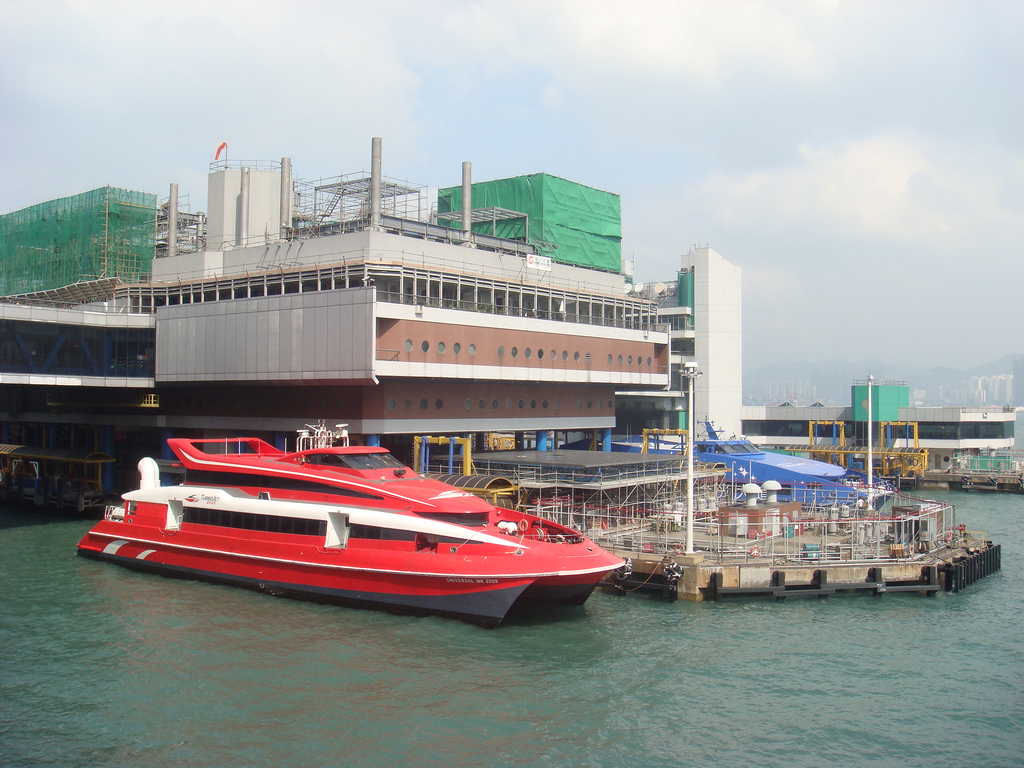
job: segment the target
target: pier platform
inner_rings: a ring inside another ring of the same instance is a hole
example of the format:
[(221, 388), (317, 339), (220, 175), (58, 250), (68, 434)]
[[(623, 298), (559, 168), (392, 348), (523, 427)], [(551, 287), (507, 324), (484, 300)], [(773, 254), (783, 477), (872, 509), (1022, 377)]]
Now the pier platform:
[(752, 557), (742, 562), (732, 562), (720, 557), (708, 557), (703, 553), (658, 555), (612, 550), (628, 561), (625, 568), (612, 574), (601, 586), (621, 594), (656, 593), (670, 600), (717, 601), (731, 597), (770, 597), (779, 600), (798, 597), (826, 597), (840, 593), (867, 592), (877, 596), (889, 593), (911, 592), (923, 595), (934, 595), (941, 591), (958, 592), (1001, 569), (1001, 547), (991, 541), (969, 538), (957, 546), (945, 547), (923, 556), (903, 559), (891, 558), (876, 562), (839, 562), (810, 558), (804, 563), (770, 557)]

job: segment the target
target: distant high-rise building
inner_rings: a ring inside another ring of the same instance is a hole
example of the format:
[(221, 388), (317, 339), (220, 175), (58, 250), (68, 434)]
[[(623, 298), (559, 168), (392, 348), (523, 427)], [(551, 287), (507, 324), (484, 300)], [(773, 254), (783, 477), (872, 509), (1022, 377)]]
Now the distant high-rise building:
[(1013, 378), (1010, 389), (1008, 401), (1017, 406), (1024, 406), (1024, 355), (1018, 355), (1014, 357), (1013, 366)]

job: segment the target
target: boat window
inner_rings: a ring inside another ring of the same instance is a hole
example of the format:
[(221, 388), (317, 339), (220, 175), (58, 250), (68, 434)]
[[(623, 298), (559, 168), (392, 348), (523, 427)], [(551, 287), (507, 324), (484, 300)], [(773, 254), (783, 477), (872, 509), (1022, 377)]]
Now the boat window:
[(410, 541), (414, 540), (415, 536), (414, 532), (405, 530), (383, 528), (375, 526), (352, 524), (350, 530), (350, 537), (356, 539), (403, 541)]
[(740, 443), (725, 443), (720, 445), (718, 452), (721, 452), (731, 454), (746, 454), (759, 453), (763, 452), (748, 442), (742, 442)]
[(466, 526), (484, 526), (488, 521), (488, 513), (432, 513), (420, 512), (419, 516), (424, 518)]
[(366, 470), (400, 468), (404, 466), (389, 453), (355, 454), (322, 453), (324, 454), (308, 454), (305, 458), (308, 463), (325, 466), (338, 466), (358, 470)]
[(184, 507), (182, 522), (188, 523), (237, 529), (312, 536), (326, 536), (327, 521), (269, 515), (244, 513), (234, 511), (204, 508)]

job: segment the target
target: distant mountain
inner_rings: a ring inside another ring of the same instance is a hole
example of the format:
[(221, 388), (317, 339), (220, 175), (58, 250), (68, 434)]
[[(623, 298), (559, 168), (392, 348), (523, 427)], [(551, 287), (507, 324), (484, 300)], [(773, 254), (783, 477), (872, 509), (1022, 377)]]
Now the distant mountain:
[(864, 381), (869, 374), (877, 381), (905, 381), (911, 390), (911, 400), (930, 405), (1002, 405), (1010, 402), (1010, 383), (1012, 379), (1014, 355), (1008, 355), (970, 369), (959, 369), (943, 366), (928, 368), (878, 360), (805, 362), (776, 363), (745, 372), (743, 378), (744, 404), (776, 404), (787, 401), (799, 404), (808, 404), (820, 401), (827, 405), (849, 405), (850, 387), (855, 381)]

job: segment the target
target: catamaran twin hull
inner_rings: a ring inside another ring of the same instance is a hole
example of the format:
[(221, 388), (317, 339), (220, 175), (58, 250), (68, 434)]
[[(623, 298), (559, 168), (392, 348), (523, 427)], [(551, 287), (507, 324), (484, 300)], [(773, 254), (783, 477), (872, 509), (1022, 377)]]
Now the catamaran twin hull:
[[(408, 477), (408, 467), (400, 475), (404, 510), (388, 509), (387, 480), (366, 506), (293, 498), (277, 498), (259, 485), (275, 486), (276, 495), (287, 494), (282, 485), (250, 473), (240, 480), (237, 463), (233, 463), (232, 481), (248, 486), (160, 486), (144, 481), (142, 489), (124, 494), (125, 508), (113, 508), (79, 543), (80, 554), (143, 571), (237, 585), (279, 595), (414, 613), (437, 613), (496, 627), (513, 606), (539, 600), (576, 606), (585, 602), (603, 576), (622, 565), (622, 560), (606, 552), (578, 532), (536, 517), (501, 509), (437, 481)], [(303, 463), (304, 495), (312, 495), (309, 490), (322, 475)], [(363, 493), (367, 494), (366, 473), (357, 478)], [(408, 504), (417, 489), (422, 502)], [(352, 499), (352, 486), (343, 494)]]

